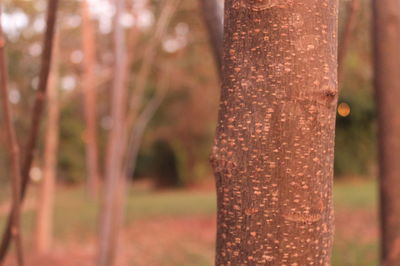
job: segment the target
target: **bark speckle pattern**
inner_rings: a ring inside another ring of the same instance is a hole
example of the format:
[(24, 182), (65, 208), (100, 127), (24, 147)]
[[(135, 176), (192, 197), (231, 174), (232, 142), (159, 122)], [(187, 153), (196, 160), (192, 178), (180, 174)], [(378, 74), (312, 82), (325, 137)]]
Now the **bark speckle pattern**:
[(217, 130), (211, 160), (215, 172), (218, 198), (218, 216), (216, 265), (329, 265), (332, 242), (333, 226), (332, 191), (335, 115), (337, 99), (337, 2), (330, 0), (305, 0), (301, 1), (257, 0), (249, 1), (225, 0), (225, 11), (223, 81)]

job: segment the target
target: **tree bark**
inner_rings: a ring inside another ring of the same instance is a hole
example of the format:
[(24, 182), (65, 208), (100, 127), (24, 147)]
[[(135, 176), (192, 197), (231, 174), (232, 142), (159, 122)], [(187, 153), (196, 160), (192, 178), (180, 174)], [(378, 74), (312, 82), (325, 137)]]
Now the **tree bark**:
[[(39, 132), (44, 110), (48, 79), (50, 69), (54, 35), (57, 16), (57, 12), (59, 0), (48, 0), (48, 4), (46, 22), (46, 30), (44, 40), (43, 51), (41, 61), (41, 67), (39, 75), (39, 85), (36, 94), (33, 107), (30, 127), (28, 134), (27, 141), (25, 146), (22, 160), (21, 173), (22, 182), (21, 187), (21, 195), (20, 200), (22, 203), (27, 190), (30, 178), (30, 171), (37, 145)], [(0, 246), (0, 265), (3, 263), (9, 247), (13, 229), (12, 224), (12, 215), (10, 212)]]
[[(51, 249), (53, 237), (53, 221), (55, 190), (57, 170), (57, 166), (59, 134), (59, 115), (58, 74), (57, 62), (58, 58), (58, 47), (54, 48), (53, 61), (53, 66), (49, 77), (47, 95), (48, 108), (47, 112), (48, 116), (47, 120), (44, 157), (43, 179), (41, 184), (39, 197), (37, 218), (36, 219), (36, 239), (35, 237), (37, 253), (41, 254), (47, 254)], [(57, 36), (54, 44), (59, 45), (58, 38)]]
[(381, 261), (384, 266), (398, 265), (400, 261), (400, 199), (398, 195), (400, 188), (400, 165), (398, 161), (400, 153), (400, 108), (399, 104), (400, 94), (400, 52), (399, 48), (400, 38), (400, 1), (396, 0), (374, 0), (372, 8), (373, 10), (373, 33), (375, 86), (378, 114), (379, 161), (380, 179), (380, 196), (381, 244)]
[(216, 177), (218, 214), (217, 219), (217, 240), (216, 265), (329, 265), (333, 236), (332, 190), (335, 125), (337, 95), (337, 0), (305, 0), (299, 1), (277, 0), (225, 0), (223, 81), (217, 130), (211, 160)]
[(200, 0), (203, 15), (207, 28), (209, 36), (211, 46), (214, 54), (214, 58), (217, 66), (219, 76), (221, 77), (222, 72), (221, 66), (222, 68), (222, 59), (223, 37), (223, 9), (218, 2), (220, 0)]
[(2, 10), (0, 6), (0, 81), (0, 92), (3, 118), (3, 122), (9, 153), (11, 165), (11, 175), (12, 197), (12, 206), (10, 212), (10, 226), (11, 230), (10, 235), (15, 239), (16, 255), (17, 265), (24, 265), (22, 240), (21, 233), (20, 218), (21, 206), (20, 202), (21, 184), (22, 179), (20, 169), (21, 171), (20, 151), (12, 116), (9, 100), (8, 75), (8, 67), (6, 59), (5, 44), (5, 40), (1, 21), (2, 17)]
[(83, 68), (84, 68), (82, 79), (82, 85), (84, 92), (84, 108), (86, 129), (85, 130), (86, 168), (87, 166), (87, 187), (89, 192), (92, 196), (96, 196), (98, 192), (100, 177), (98, 159), (99, 161), (97, 138), (97, 119), (96, 112), (97, 108), (96, 99), (96, 77), (95, 73), (96, 63), (96, 53), (95, 34), (90, 16), (87, 0), (81, 0), (82, 26), (82, 44), (84, 56)]

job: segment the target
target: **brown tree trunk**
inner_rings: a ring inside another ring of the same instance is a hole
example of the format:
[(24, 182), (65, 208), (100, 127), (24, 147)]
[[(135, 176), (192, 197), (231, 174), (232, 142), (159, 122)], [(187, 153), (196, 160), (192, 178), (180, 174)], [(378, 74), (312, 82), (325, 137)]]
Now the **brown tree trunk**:
[(223, 37), (223, 9), (220, 5), (218, 0), (200, 0), (203, 15), (207, 28), (209, 36), (211, 46), (213, 50), (215, 61), (217, 63), (218, 73), (221, 78), (222, 70), (221, 68), (222, 64), (222, 59)]
[(400, 200), (399, 196), (400, 186), (400, 166), (399, 162), (400, 148), (400, 108), (399, 104), (400, 94), (400, 51), (399, 47), (400, 41), (400, 1), (396, 0), (373, 0), (373, 31), (374, 57), (375, 83), (378, 114), (378, 123), (380, 178), (380, 186), (381, 234), (382, 238), (381, 249), (381, 259), (382, 265), (389, 266), (399, 265), (400, 259)]
[[(51, 249), (53, 234), (53, 215), (54, 205), (55, 189), (57, 169), (57, 156), (59, 136), (59, 119), (58, 80), (57, 57), (58, 50), (56, 46), (53, 56), (54, 61), (48, 83), (47, 98), (48, 105), (47, 114), (46, 136), (45, 141), (43, 179), (41, 184), (39, 197), (37, 218), (36, 219), (36, 239), (35, 237), (37, 253), (43, 254), (48, 253)], [(55, 41), (55, 45), (58, 45), (58, 36)]]
[[(39, 131), (43, 115), (43, 111), (45, 106), (45, 102), (47, 87), (49, 72), (50, 72), (51, 58), (53, 46), (53, 41), (55, 30), (55, 26), (57, 18), (57, 12), (59, 0), (48, 0), (48, 4), (46, 22), (46, 30), (43, 43), (43, 51), (41, 61), (41, 66), (39, 76), (39, 84), (36, 93), (32, 111), (31, 122), (22, 159), (21, 172), (22, 183), (21, 186), (21, 194), (20, 201), (22, 202), (26, 193), (30, 178), (29, 174), (38, 142)], [(0, 246), (0, 265), (3, 263), (9, 247), (13, 230), (12, 221), (12, 215), (10, 212)]]
[(22, 179), (20, 169), (21, 171), (20, 151), (12, 116), (9, 100), (8, 75), (8, 68), (5, 49), (5, 40), (1, 21), (2, 17), (2, 10), (0, 6), (0, 87), (0, 94), (2, 109), (3, 125), (9, 150), (9, 154), (11, 165), (11, 174), (10, 176), (12, 188), (12, 206), (10, 212), (11, 216), (10, 217), (9, 223), (11, 230), (10, 238), (11, 234), (15, 240), (16, 254), (17, 265), (23, 265), (24, 263), (22, 241), (20, 223), (20, 216), (21, 206), (20, 202), (21, 184)]
[(82, 85), (84, 92), (84, 102), (85, 122), (86, 126), (85, 133), (86, 158), (87, 176), (87, 186), (89, 193), (93, 196), (97, 195), (100, 177), (98, 159), (97, 130), (96, 111), (97, 107), (96, 100), (96, 78), (95, 74), (96, 60), (96, 55), (95, 34), (90, 16), (87, 0), (81, 0), (82, 26), (82, 44), (84, 56), (84, 69), (82, 79)]
[(125, 139), (124, 124), (126, 115), (125, 113), (127, 89), (126, 83), (127, 67), (127, 57), (124, 30), (119, 20), (124, 11), (124, 0), (115, 0), (116, 13), (114, 19), (114, 58), (115, 62), (114, 71), (114, 76), (112, 88), (111, 114), (112, 122), (112, 127), (108, 140), (105, 177), (102, 212), (101, 214), (100, 229), (97, 266), (107, 266), (114, 265), (115, 255), (117, 248), (118, 233), (120, 225), (121, 208), (119, 206), (120, 200), (119, 195), (122, 189), (121, 184), (123, 173), (123, 164), (125, 144)]
[(329, 265), (333, 235), (332, 187), (336, 106), (337, 100), (337, 0), (305, 0), (299, 1), (277, 0), (225, 0), (223, 82), (217, 131), (211, 159), (216, 177), (218, 201), (216, 265)]

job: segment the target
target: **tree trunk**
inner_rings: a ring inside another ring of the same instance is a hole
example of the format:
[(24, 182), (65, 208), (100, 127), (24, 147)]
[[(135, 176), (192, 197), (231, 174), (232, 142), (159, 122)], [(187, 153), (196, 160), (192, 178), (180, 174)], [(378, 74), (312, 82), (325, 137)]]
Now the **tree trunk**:
[(119, 205), (120, 201), (119, 194), (123, 191), (121, 185), (121, 180), (123, 176), (123, 167), (124, 151), (126, 142), (124, 136), (126, 135), (124, 131), (125, 113), (127, 89), (126, 83), (127, 67), (126, 69), (127, 60), (127, 56), (125, 44), (125, 34), (124, 29), (119, 22), (119, 20), (124, 12), (124, 0), (115, 0), (116, 13), (114, 19), (114, 69), (114, 75), (112, 89), (111, 114), (112, 122), (112, 128), (109, 135), (107, 150), (106, 167), (103, 202), (100, 225), (100, 229), (98, 255), (98, 260), (97, 265), (102, 266), (107, 266), (114, 265), (115, 255), (117, 248), (121, 214), (122, 209)]
[(382, 238), (381, 249), (381, 255), (382, 265), (389, 266), (399, 265), (400, 259), (400, 199), (398, 195), (400, 188), (400, 166), (399, 162), (400, 146), (400, 108), (399, 104), (400, 94), (400, 52), (399, 48), (400, 38), (400, 1), (396, 0), (373, 0), (373, 29), (374, 35), (373, 42), (374, 46), (375, 74), (375, 83), (378, 114), (378, 123), (380, 178), (380, 186), (381, 234)]
[(84, 56), (84, 72), (82, 78), (82, 84), (84, 92), (84, 107), (86, 128), (85, 131), (86, 161), (87, 173), (87, 186), (89, 193), (93, 196), (97, 195), (99, 186), (100, 175), (99, 171), (98, 158), (97, 131), (96, 126), (97, 126), (96, 111), (96, 78), (95, 74), (96, 60), (96, 55), (95, 34), (90, 16), (87, 0), (81, 0), (82, 26), (82, 44)]
[(207, 28), (210, 40), (210, 43), (213, 50), (215, 61), (217, 63), (218, 73), (221, 78), (222, 70), (221, 68), (222, 64), (222, 59), (223, 37), (223, 7), (219, 4), (219, 0), (200, 0), (203, 15)]
[[(22, 202), (28, 188), (30, 177), (29, 175), (35, 152), (38, 141), (39, 131), (45, 105), (45, 101), (47, 88), (48, 78), (50, 70), (52, 50), (53, 48), (53, 40), (57, 18), (57, 12), (59, 0), (48, 0), (46, 23), (46, 30), (44, 38), (43, 47), (39, 77), (39, 84), (36, 93), (32, 111), (30, 126), (24, 151), (21, 164), (21, 176), (22, 180), (21, 189), (21, 196), (19, 200)], [(4, 262), (10, 243), (11, 237), (14, 230), (12, 224), (12, 213), (10, 213), (5, 227), (0, 246), (0, 265)]]
[(7, 64), (5, 47), (6, 41), (3, 32), (3, 26), (1, 22), (3, 11), (0, 6), (0, 96), (3, 125), (3, 129), (5, 132), (6, 139), (9, 150), (9, 157), (11, 165), (10, 169), (12, 174), (10, 175), (12, 190), (12, 206), (10, 212), (9, 224), (11, 229), (10, 236), (12, 235), (15, 240), (17, 266), (24, 265), (23, 246), (21, 234), (20, 217), (21, 206), (20, 202), (21, 184), (22, 179), (21, 172), (21, 161), (20, 150), (14, 125), (12, 113), (9, 100), (8, 73), (8, 64)]
[[(53, 214), (54, 206), (55, 186), (56, 182), (59, 134), (59, 118), (58, 81), (58, 70), (57, 65), (58, 51), (58, 47), (55, 47), (53, 57), (54, 63), (49, 77), (47, 95), (48, 108), (47, 113), (48, 115), (46, 129), (46, 135), (45, 142), (43, 179), (41, 185), (38, 206), (38, 211), (36, 221), (36, 249), (39, 254), (46, 254), (51, 250), (53, 234)], [(58, 46), (58, 38), (56, 36), (55, 45)]]
[(336, 108), (337, 98), (337, 0), (305, 0), (299, 1), (277, 0), (225, 0), (223, 82), (217, 131), (211, 159), (216, 178), (218, 204), (216, 265), (329, 265), (333, 235), (332, 189)]

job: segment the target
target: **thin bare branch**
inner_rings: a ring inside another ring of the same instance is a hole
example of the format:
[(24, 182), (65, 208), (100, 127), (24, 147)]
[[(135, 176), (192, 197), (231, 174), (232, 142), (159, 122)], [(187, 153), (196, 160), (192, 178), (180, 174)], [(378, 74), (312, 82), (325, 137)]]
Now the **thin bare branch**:
[(219, 76), (221, 79), (221, 66), (222, 58), (223, 36), (223, 8), (219, 0), (200, 0), (200, 4), (201, 6), (204, 19), (208, 31), (210, 42), (214, 55), (214, 57), (218, 71)]
[[(44, 40), (43, 51), (41, 61), (41, 67), (39, 77), (39, 86), (36, 95), (32, 112), (31, 123), (25, 148), (22, 163), (21, 169), (22, 183), (20, 200), (22, 201), (25, 195), (29, 182), (29, 174), (33, 160), (38, 140), (39, 130), (43, 116), (43, 112), (45, 105), (45, 101), (51, 62), (56, 21), (58, 4), (60, 0), (48, 0), (48, 5), (46, 23), (46, 30)], [(12, 234), (12, 216), (10, 213), (0, 247), (0, 265), (3, 263), (8, 250)]]
[(128, 146), (126, 161), (126, 169), (124, 172), (128, 177), (132, 176), (136, 167), (137, 156), (140, 148), (140, 144), (143, 138), (144, 131), (152, 118), (158, 109), (165, 97), (166, 96), (168, 83), (167, 78), (167, 74), (161, 78), (156, 90), (155, 94), (152, 98), (146, 105), (144, 109), (140, 114), (136, 122), (129, 139)]
[[(127, 48), (128, 46), (127, 55), (128, 60), (127, 65), (127, 67), (130, 68), (138, 58), (137, 49), (138, 40), (139, 40), (140, 31), (137, 23), (135, 23), (129, 30), (127, 38)], [(133, 1), (131, 6), (130, 11), (136, 22), (138, 20), (140, 13), (144, 11), (143, 10), (148, 4), (148, 0), (143, 0), (145, 1)]]
[(11, 165), (12, 179), (11, 177), (12, 193), (12, 206), (10, 212), (11, 221), (10, 226), (12, 236), (15, 240), (16, 250), (16, 256), (18, 265), (24, 265), (21, 231), (20, 224), (20, 210), (21, 212), (20, 203), (21, 181), (21, 174), (20, 151), (14, 126), (9, 101), (8, 72), (5, 51), (5, 41), (1, 21), (2, 10), (0, 6), (0, 59), (1, 97), (2, 108), (4, 123), (4, 128), (6, 133), (7, 143), (9, 149)]
[(344, 75), (344, 61), (348, 51), (348, 49), (354, 29), (356, 25), (356, 20), (357, 16), (360, 6), (360, 0), (350, 0), (348, 3), (346, 8), (347, 12), (347, 16), (345, 21), (344, 28), (338, 50), (338, 79), (340, 84)]
[(150, 71), (156, 57), (157, 52), (157, 48), (168, 27), (170, 21), (181, 0), (166, 0), (164, 5), (159, 19), (157, 22), (154, 34), (149, 42), (149, 44), (144, 52), (143, 62), (138, 74), (134, 89), (134, 91), (131, 96), (130, 104), (127, 119), (127, 126), (128, 130), (132, 127), (138, 115), (143, 97), (144, 92)]

